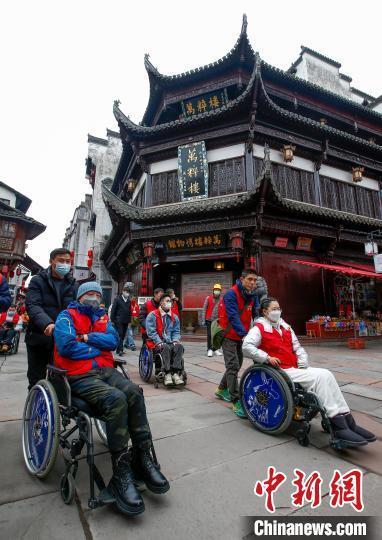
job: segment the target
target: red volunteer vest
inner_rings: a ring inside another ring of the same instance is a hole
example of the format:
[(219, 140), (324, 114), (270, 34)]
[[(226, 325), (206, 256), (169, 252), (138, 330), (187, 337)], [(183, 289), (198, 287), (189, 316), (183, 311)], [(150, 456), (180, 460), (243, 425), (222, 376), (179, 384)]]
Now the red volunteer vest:
[[(146, 305), (147, 314), (146, 317), (151, 312), (156, 310), (157, 308), (154, 304), (152, 299), (151, 299), (147, 301), (145, 305)], [(140, 329), (141, 333), (142, 334), (146, 334), (146, 331), (144, 327), (142, 325)]]
[(178, 319), (180, 316), (179, 307), (177, 301), (172, 301), (172, 313), (173, 313), (178, 316)]
[[(67, 375), (71, 376), (84, 374), (92, 369), (93, 359), (97, 362), (98, 367), (114, 367), (114, 362), (112, 353), (109, 351), (101, 351), (100, 355), (92, 359), (76, 360), (60, 356), (55, 345), (54, 350), (54, 365), (59, 368), (67, 370)], [(70, 313), (77, 336), (94, 332), (98, 332), (105, 333), (106, 331), (109, 320), (106, 314), (96, 321), (92, 326), (91, 321), (87, 315), (81, 313), (75, 309), (66, 310)], [(79, 342), (79, 337), (76, 338)]]
[(132, 317), (139, 317), (140, 308), (139, 307), (138, 303), (132, 303), (131, 306), (131, 313)]
[(260, 348), (270, 356), (275, 357), (280, 359), (281, 363), (280, 367), (283, 369), (293, 368), (297, 368), (297, 355), (293, 352), (292, 337), (291, 329), (286, 329), (281, 326), (282, 335), (274, 328), (272, 328), (272, 332), (266, 332), (262, 324), (257, 322), (255, 325), (259, 328), (262, 338)]
[[(249, 302), (244, 310), (240, 316), (240, 319), (247, 333), (248, 333), (251, 324), (252, 316), (252, 310), (254, 302), (254, 299)], [(230, 324), (226, 310), (224, 298), (219, 302), (218, 313), (219, 323), (222, 328), (226, 329)], [(237, 299), (238, 305), (238, 313), (244, 308), (246, 302), (239, 290), (237, 285), (233, 285), (232, 290), (234, 290)], [(237, 341), (240, 341), (244, 338), (239, 336), (238, 335), (232, 326), (225, 336), (229, 339)]]
[[(156, 309), (154, 313), (156, 318), (156, 328), (157, 332), (161, 339), (163, 339), (163, 321), (162, 316), (159, 309)], [(155, 344), (152, 340), (148, 339), (147, 338), (146, 343), (146, 344), (149, 349), (153, 349), (155, 348)], [(175, 314), (171, 311), (170, 317), (173, 323)]]
[(211, 295), (210, 294), (207, 298), (207, 306), (205, 318), (207, 320), (211, 320), (213, 310), (214, 306), (214, 297)]
[[(2, 312), (0, 315), (0, 325), (4, 324), (6, 322), (7, 316), (7, 312)], [(13, 317), (12, 321), (11, 321), (15, 326), (18, 322), (20, 317), (18, 313), (16, 313)]]

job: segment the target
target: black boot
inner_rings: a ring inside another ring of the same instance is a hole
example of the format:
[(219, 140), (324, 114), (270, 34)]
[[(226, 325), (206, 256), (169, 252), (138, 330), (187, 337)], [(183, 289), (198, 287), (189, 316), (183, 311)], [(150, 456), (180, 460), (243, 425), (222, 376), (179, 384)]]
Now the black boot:
[(145, 508), (143, 500), (134, 483), (134, 479), (130, 464), (130, 458), (127, 448), (119, 453), (112, 454), (113, 474), (107, 489), (115, 497), (117, 507), (120, 511), (128, 515), (137, 515), (143, 512)]
[(344, 415), (339, 414), (329, 419), (332, 426), (335, 438), (340, 440), (348, 447), (354, 447), (366, 445), (367, 441), (362, 437), (358, 434), (351, 430), (348, 426), (346, 419)]
[(133, 456), (131, 466), (134, 476), (136, 480), (145, 482), (148, 489), (154, 493), (158, 494), (162, 494), (168, 491), (170, 488), (169, 482), (160, 471), (158, 465), (155, 464), (151, 454), (151, 441), (147, 441), (133, 446)]
[(352, 431), (359, 435), (363, 438), (369, 443), (377, 441), (377, 437), (371, 432), (357, 425), (354, 418), (351, 413), (345, 415), (345, 417), (347, 424), (351, 431)]

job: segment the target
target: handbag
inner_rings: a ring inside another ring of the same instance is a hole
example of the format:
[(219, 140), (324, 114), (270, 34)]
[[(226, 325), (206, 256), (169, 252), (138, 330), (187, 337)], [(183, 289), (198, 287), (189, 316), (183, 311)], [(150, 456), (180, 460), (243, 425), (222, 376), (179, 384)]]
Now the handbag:
[[(216, 350), (220, 349), (226, 335), (232, 328), (232, 324), (230, 323), (225, 330), (221, 327), (217, 319), (211, 322), (211, 337), (213, 348)], [(246, 302), (243, 307), (239, 313), (239, 317), (240, 317), (250, 302)]]

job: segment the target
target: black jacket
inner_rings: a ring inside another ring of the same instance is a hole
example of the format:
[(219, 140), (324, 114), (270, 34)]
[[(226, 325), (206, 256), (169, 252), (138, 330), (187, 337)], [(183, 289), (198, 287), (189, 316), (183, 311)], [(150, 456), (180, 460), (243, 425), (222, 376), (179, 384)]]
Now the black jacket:
[(62, 310), (66, 309), (70, 302), (76, 299), (78, 285), (74, 278), (69, 274), (64, 277), (59, 295), (57, 292), (51, 272), (51, 268), (48, 267), (32, 278), (29, 285), (25, 303), (29, 319), (25, 340), (28, 345), (52, 345), (52, 338), (44, 335), (44, 330), (49, 324), (54, 323), (58, 315)]
[(110, 318), (113, 324), (129, 324), (131, 321), (131, 303), (130, 299), (127, 299), (126, 302), (120, 294), (114, 301), (112, 307)]

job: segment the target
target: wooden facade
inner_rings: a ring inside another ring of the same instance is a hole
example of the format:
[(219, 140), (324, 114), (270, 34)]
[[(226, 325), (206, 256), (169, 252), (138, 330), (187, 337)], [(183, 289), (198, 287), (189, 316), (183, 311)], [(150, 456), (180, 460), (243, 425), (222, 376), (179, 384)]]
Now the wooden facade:
[[(209, 273), (216, 279), (215, 263), (222, 260), (225, 270), (234, 280), (243, 266), (252, 265), (267, 280), (271, 294), (280, 298), (287, 318), (302, 333), (304, 321), (314, 313), (329, 312), (334, 309), (329, 280), (322, 272), (299, 266), (292, 262), (295, 258), (317, 261), (337, 261), (371, 264), (364, 254), (364, 243), (369, 232), (382, 228), (381, 184), (382, 180), (382, 116), (368, 107), (335, 94), (267, 64), (253, 50), (249, 42), (244, 17), (241, 33), (233, 49), (220, 61), (178, 76), (164, 76), (145, 57), (145, 63), (150, 83), (150, 99), (142, 121), (138, 126), (125, 116), (116, 101), (114, 109), (123, 144), (123, 153), (111, 190), (104, 186), (103, 195), (113, 223), (113, 231), (101, 257), (114, 278), (121, 283), (128, 278), (137, 283), (139, 295), (147, 296), (155, 286), (173, 286), (182, 297), (182, 283), (189, 283), (188, 274)], [(208, 163), (208, 197), (182, 202), (176, 160), (179, 146), (205, 141)], [(293, 145), (293, 161), (284, 162), (282, 149), (286, 145)], [(355, 183), (352, 178), (352, 168), (362, 167), (362, 181)], [(197, 312), (190, 308), (187, 321), (197, 325)], [(127, 187), (132, 178), (136, 187), (133, 193)], [(286, 239), (282, 248), (277, 241), (279, 237)], [(223, 91), (228, 101), (219, 101)]]

